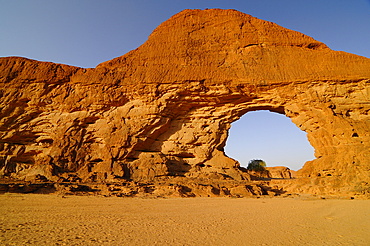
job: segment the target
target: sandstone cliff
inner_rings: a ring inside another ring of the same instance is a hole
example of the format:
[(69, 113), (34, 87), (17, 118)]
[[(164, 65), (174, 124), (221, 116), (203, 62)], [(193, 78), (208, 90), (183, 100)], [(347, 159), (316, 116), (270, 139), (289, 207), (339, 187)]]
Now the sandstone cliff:
[(250, 175), (239, 169), (239, 163), (225, 156), (223, 149), (231, 123), (249, 111), (268, 110), (287, 115), (301, 129), (307, 133), (310, 142), (315, 149), (316, 159), (308, 163), (296, 174), (301, 178), (284, 187), (293, 191), (317, 193), (349, 193), (364, 194), (369, 191), (370, 173), (370, 59), (343, 52), (330, 50), (326, 45), (302, 34), (233, 10), (185, 10), (169, 19), (152, 32), (146, 43), (125, 55), (103, 63), (94, 68), (86, 69), (16, 57), (0, 58), (0, 173), (2, 177), (23, 180), (47, 180), (55, 182), (113, 182), (123, 180), (132, 180), (136, 182), (151, 182), (172, 177), (182, 177), (188, 180), (211, 180), (250, 181)]

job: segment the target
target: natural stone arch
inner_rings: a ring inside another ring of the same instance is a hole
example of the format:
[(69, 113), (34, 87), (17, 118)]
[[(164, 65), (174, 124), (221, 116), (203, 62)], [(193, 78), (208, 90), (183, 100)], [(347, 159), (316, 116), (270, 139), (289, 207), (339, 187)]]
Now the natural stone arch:
[(286, 114), (301, 129), (307, 133), (310, 142), (315, 149), (317, 159), (306, 164), (300, 172), (300, 183), (287, 188), (313, 192), (324, 192), (324, 188), (348, 192), (358, 186), (363, 189), (369, 186), (369, 135), (370, 61), (366, 58), (342, 52), (332, 51), (324, 44), (302, 34), (233, 10), (186, 10), (174, 16), (159, 26), (150, 36), (146, 43), (125, 55), (103, 63), (92, 69), (85, 69), (52, 63), (38, 62), (23, 58), (2, 58), (0, 63), (1, 83), (1, 143), (0, 171), (3, 176), (23, 179), (35, 175), (41, 175), (50, 180), (72, 180), (76, 178), (84, 181), (113, 180), (118, 178), (138, 180), (151, 180), (162, 176), (181, 175), (188, 178), (225, 175), (236, 180), (248, 179), (248, 175), (240, 171), (236, 163), (224, 155), (223, 149), (231, 123), (250, 110), (265, 109)]
[[(261, 86), (256, 88), (256, 96), (245, 97), (245, 93), (251, 93), (251, 88), (244, 92), (239, 85), (235, 93), (236, 88), (226, 85), (214, 87), (203, 88), (204, 90), (196, 93), (182, 90), (180, 94), (192, 95), (191, 98), (196, 98), (196, 101), (186, 100), (186, 105), (180, 105), (185, 113), (172, 120), (168, 127), (175, 130), (167, 131), (157, 139), (160, 144), (154, 142), (149, 151), (162, 153), (168, 157), (176, 156), (193, 168), (184, 168), (196, 176), (195, 166), (201, 166), (200, 173), (211, 172), (218, 172), (223, 173), (236, 179), (241, 179), (240, 174), (236, 169), (237, 163), (233, 160), (226, 157), (222, 151), (227, 137), (227, 133), (231, 123), (247, 112), (264, 109), (284, 114), (291, 118), (300, 128), (308, 133), (308, 137), (316, 151), (316, 160), (310, 162), (300, 171), (300, 175), (310, 177), (321, 176), (339, 177), (337, 183), (344, 182), (340, 185), (345, 186), (357, 178), (350, 175), (354, 168), (350, 165), (346, 166), (337, 165), (344, 159), (339, 151), (326, 143), (333, 138), (337, 138), (337, 132), (347, 131), (351, 135), (354, 123), (343, 125), (341, 119), (336, 119), (337, 115), (333, 110), (332, 102), (328, 102), (328, 95), (331, 90), (327, 85), (308, 86), (303, 84), (292, 84), (284, 86), (272, 87)], [(207, 98), (203, 103), (207, 105), (199, 106), (199, 98)], [(193, 88), (198, 86), (202, 83), (193, 82)], [(308, 99), (310, 104), (306, 105), (301, 102)], [(343, 90), (339, 84), (334, 90)], [(286, 91), (297, 92), (286, 95)], [(214, 95), (211, 97), (206, 97), (206, 93)], [(343, 179), (343, 173), (346, 173), (347, 177)], [(365, 87), (359, 87), (361, 92)], [(217, 101), (217, 107), (212, 105)], [(339, 135), (345, 138), (349, 137), (345, 135)], [(359, 147), (353, 145), (353, 150)], [(351, 159), (356, 157), (352, 156), (346, 157)], [(347, 152), (352, 149), (347, 147)], [(353, 93), (360, 94), (359, 91)]]

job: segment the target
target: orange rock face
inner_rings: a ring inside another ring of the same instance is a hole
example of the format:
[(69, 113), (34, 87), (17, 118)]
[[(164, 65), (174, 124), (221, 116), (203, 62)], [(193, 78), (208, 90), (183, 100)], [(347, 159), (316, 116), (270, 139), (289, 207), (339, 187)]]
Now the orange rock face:
[(369, 192), (370, 172), (370, 59), (343, 52), (332, 51), (324, 44), (302, 34), (233, 10), (185, 10), (169, 19), (157, 28), (143, 45), (125, 55), (103, 63), (94, 68), (86, 69), (16, 57), (0, 58), (0, 176), (18, 179), (32, 180), (39, 178), (55, 181), (111, 181), (120, 180), (149, 181), (159, 178), (178, 176), (190, 178), (249, 180), (249, 175), (239, 169), (239, 163), (225, 156), (223, 149), (231, 123), (249, 111), (268, 110), (287, 115), (301, 129), (307, 133), (310, 142), (315, 149), (316, 159), (307, 163), (297, 174), (301, 183), (292, 189), (311, 192), (313, 185), (321, 192), (364, 193)]
[(291, 170), (287, 167), (282, 166), (278, 166), (276, 167), (267, 167), (266, 169), (268, 170), (269, 174), (270, 177), (276, 179), (290, 179), (294, 177), (294, 171)]

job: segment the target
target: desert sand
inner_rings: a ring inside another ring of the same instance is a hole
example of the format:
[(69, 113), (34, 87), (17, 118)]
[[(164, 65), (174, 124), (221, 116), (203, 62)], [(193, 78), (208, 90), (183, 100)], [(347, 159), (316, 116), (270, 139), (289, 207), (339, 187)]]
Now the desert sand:
[(242, 198), (238, 199), (228, 198), (181, 198), (159, 199), (127, 198), (87, 196), (70, 196), (35, 194), (2, 194), (0, 198), (1, 233), (0, 240), (0, 245), (370, 245), (370, 200), (346, 200), (302, 198)]

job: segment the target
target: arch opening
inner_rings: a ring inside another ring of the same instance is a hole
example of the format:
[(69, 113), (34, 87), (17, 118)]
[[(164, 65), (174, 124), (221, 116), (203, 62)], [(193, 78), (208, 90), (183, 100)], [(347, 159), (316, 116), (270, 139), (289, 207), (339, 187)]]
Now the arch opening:
[(261, 159), (265, 161), (268, 167), (279, 166), (284, 166), (296, 171), (302, 168), (305, 162), (315, 159), (314, 154), (314, 148), (310, 145), (305, 132), (301, 130), (287, 117), (283, 114), (279, 113), (275, 113), (267, 110), (259, 110), (249, 112), (244, 115), (238, 120), (232, 123), (229, 133), (225, 148), (225, 154), (230, 157), (238, 161), (242, 167), (247, 167), (250, 160), (255, 159)]

